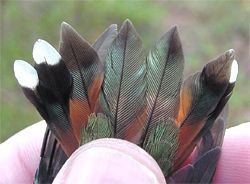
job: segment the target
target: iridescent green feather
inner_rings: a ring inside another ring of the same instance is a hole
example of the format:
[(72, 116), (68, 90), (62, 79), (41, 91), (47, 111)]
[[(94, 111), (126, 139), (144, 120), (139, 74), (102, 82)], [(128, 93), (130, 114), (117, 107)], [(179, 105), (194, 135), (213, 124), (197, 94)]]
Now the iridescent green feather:
[(169, 119), (168, 121), (160, 120), (154, 128), (148, 139), (144, 142), (143, 149), (145, 149), (157, 162), (161, 168), (164, 174), (167, 175), (168, 172), (172, 166), (173, 162), (174, 154), (178, 146), (178, 129), (175, 125), (173, 121)]
[(87, 126), (83, 128), (81, 138), (81, 145), (85, 144), (93, 140), (103, 138), (110, 138), (114, 136), (113, 128), (110, 121), (104, 114), (100, 113), (96, 114), (91, 114), (89, 117)]

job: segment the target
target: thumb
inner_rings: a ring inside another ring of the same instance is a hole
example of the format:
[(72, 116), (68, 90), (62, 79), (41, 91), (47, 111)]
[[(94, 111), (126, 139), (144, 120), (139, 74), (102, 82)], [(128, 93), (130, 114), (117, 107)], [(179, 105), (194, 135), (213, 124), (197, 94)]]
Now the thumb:
[(59, 172), (57, 176), (54, 181), (54, 183), (110, 183), (108, 184), (117, 183), (141, 183), (145, 184), (160, 183), (166, 183), (162, 172), (155, 160), (147, 153), (142, 149), (134, 144), (123, 140), (115, 139), (108, 139), (106, 138), (93, 141), (79, 148), (67, 161)]
[(0, 145), (0, 183), (31, 183), (34, 179), (35, 172), (39, 164), (40, 158), (40, 152), (43, 138), (46, 127), (46, 123), (42, 121), (31, 126), (30, 126), (14, 135)]

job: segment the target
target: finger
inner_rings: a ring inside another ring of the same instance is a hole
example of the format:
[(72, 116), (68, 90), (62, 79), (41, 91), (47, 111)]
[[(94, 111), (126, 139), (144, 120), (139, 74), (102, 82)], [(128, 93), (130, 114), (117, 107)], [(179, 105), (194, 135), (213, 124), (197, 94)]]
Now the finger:
[(34, 178), (35, 172), (38, 166), (40, 158), (40, 151), (44, 134), (46, 127), (46, 123), (43, 121), (35, 124), (21, 131), (8, 139), (4, 143), (0, 144), (0, 171), (1, 175), (0, 179), (0, 183), (32, 183)]
[(226, 130), (224, 141), (222, 148), (222, 151), (217, 167), (213, 182), (216, 183), (248, 183), (250, 180), (250, 126), (250, 122), (248, 122), (232, 128)]
[(139, 184), (141, 183), (145, 184), (158, 183), (166, 183), (162, 172), (155, 160), (147, 153), (139, 147), (129, 142), (123, 140), (113, 139), (98, 139), (100, 140), (93, 141), (81, 147), (70, 157), (62, 168), (59, 172), (53, 183), (93, 183), (91, 184), (100, 183), (135, 183)]

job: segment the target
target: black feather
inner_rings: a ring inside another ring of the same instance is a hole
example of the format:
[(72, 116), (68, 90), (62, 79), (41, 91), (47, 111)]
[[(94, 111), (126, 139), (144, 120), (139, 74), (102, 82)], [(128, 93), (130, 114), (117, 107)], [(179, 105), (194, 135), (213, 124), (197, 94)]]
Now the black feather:
[[(59, 64), (51, 66), (45, 63), (40, 64), (35, 67), (38, 73), (39, 80), (39, 84), (36, 89), (39, 97), (43, 103), (47, 113), (48, 117), (44, 117), (50, 129), (57, 138), (67, 155), (70, 155), (79, 145), (75, 136), (70, 122), (69, 115), (69, 109), (68, 105), (69, 95), (71, 91), (71, 87), (72, 83), (71, 76), (65, 65), (64, 66), (63, 61), (60, 61)], [(64, 83), (62, 82), (60, 76), (63, 75)]]
[(68, 158), (61, 147), (53, 133), (47, 128), (44, 136), (43, 143), (40, 156), (41, 158), (38, 169), (37, 169), (35, 178), (34, 183), (38, 184), (43, 183), (52, 183), (58, 172), (61, 168), (62, 166)]

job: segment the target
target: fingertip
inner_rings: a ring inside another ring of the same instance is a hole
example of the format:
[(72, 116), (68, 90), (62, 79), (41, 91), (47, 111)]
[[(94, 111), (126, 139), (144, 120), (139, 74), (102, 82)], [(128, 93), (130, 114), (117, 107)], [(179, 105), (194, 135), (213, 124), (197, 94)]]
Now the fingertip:
[(222, 148), (222, 151), (217, 167), (213, 182), (216, 183), (248, 183), (250, 179), (250, 133), (249, 135), (250, 129), (250, 122), (246, 123), (244, 123), (240, 125), (226, 130), (226, 131)]
[(123, 140), (113, 139), (98, 139), (100, 140), (93, 141), (81, 147), (72, 155), (59, 172), (53, 183), (61, 183), (62, 181), (70, 183), (139, 183), (165, 183), (165, 180), (160, 168), (152, 157), (143, 150), (137, 146), (129, 142)]

